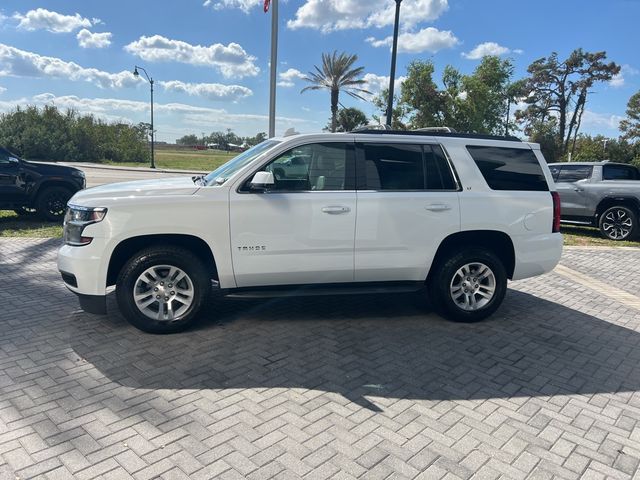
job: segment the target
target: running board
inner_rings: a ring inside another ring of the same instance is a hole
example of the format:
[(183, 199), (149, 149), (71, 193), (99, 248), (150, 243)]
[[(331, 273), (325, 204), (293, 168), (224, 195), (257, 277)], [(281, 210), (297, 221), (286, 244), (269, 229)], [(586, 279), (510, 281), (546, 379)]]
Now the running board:
[(318, 296), (340, 295), (373, 294), (405, 293), (416, 292), (420, 290), (425, 286), (424, 282), (393, 282), (389, 283), (371, 283), (318, 285), (301, 285), (255, 288), (240, 288), (223, 291), (223, 295), (230, 298), (244, 298), (251, 299), (281, 297)]
[(574, 225), (589, 226), (593, 226), (593, 223), (588, 221), (568, 220), (561, 220), (562, 225), (563, 224)]

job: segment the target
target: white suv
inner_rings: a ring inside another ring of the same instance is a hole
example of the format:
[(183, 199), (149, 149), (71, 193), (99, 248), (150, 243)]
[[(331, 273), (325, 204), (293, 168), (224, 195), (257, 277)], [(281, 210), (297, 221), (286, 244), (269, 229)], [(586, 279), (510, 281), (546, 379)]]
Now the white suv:
[(500, 306), (506, 291), (507, 279), (521, 279), (551, 271), (559, 260), (562, 248), (559, 202), (551, 176), (538, 146), (509, 138), (450, 133), (369, 131), (347, 134), (313, 134), (270, 139), (241, 154), (208, 175), (111, 184), (78, 192), (70, 201), (65, 221), (64, 244), (59, 251), (58, 266), (67, 287), (78, 295), (84, 311), (105, 314), (107, 288), (115, 285), (119, 309), (132, 324), (146, 332), (167, 333), (189, 327), (204, 307), (213, 285), (224, 294), (239, 296), (267, 296), (408, 291), (427, 290), (435, 309), (450, 320), (471, 322), (486, 318)]

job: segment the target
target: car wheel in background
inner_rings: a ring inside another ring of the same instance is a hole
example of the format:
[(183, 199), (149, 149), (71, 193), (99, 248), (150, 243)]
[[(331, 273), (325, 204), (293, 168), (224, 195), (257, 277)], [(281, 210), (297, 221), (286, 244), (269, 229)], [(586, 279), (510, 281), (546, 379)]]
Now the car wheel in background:
[(39, 193), (36, 202), (36, 210), (39, 215), (46, 220), (54, 222), (55, 221), (59, 221), (63, 219), (68, 201), (73, 195), (71, 191), (63, 187), (54, 186), (50, 187), (45, 187), (44, 190)]
[(599, 228), (601, 233), (605, 238), (616, 241), (628, 240), (634, 237), (637, 229), (637, 217), (634, 211), (624, 206), (613, 206), (604, 211), (600, 216), (599, 221)]

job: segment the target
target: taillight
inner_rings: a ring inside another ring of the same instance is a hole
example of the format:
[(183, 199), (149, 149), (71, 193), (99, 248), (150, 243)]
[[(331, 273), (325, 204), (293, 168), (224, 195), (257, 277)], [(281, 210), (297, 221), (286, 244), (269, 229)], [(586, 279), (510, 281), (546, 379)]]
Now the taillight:
[(551, 192), (552, 197), (553, 201), (553, 218), (552, 233), (556, 233), (560, 232), (561, 210), (561, 201), (558, 192)]

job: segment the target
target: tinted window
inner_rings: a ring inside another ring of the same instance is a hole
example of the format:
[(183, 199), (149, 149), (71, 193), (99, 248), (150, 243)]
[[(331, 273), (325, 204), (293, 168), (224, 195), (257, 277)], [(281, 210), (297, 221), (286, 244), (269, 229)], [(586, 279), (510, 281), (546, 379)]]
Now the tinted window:
[(456, 190), (456, 184), (449, 164), (440, 146), (400, 144), (363, 144), (362, 149), (364, 160), (364, 176), (362, 188), (376, 190)]
[(541, 167), (533, 151), (529, 149), (476, 146), (467, 146), (468, 150), (490, 188), (494, 190), (548, 191), (548, 186)]
[(574, 182), (587, 179), (591, 177), (592, 170), (592, 166), (574, 165), (562, 165), (559, 172), (555, 178), (554, 176), (555, 181), (560, 182)]
[(603, 168), (603, 180), (638, 180), (638, 171), (634, 167), (621, 165), (605, 165)]
[(353, 151), (353, 144), (339, 143), (319, 143), (296, 147), (283, 154), (266, 166), (263, 170), (273, 172), (275, 183), (273, 190), (285, 191), (338, 190), (345, 190), (345, 183), (354, 184), (353, 172), (347, 175), (348, 165), (353, 163), (348, 161)]
[(420, 145), (394, 144), (396, 145), (367, 144), (363, 145), (365, 161), (366, 185), (368, 189), (381, 190), (423, 190), (425, 184), (424, 179), (425, 173), (422, 154), (422, 149)]

